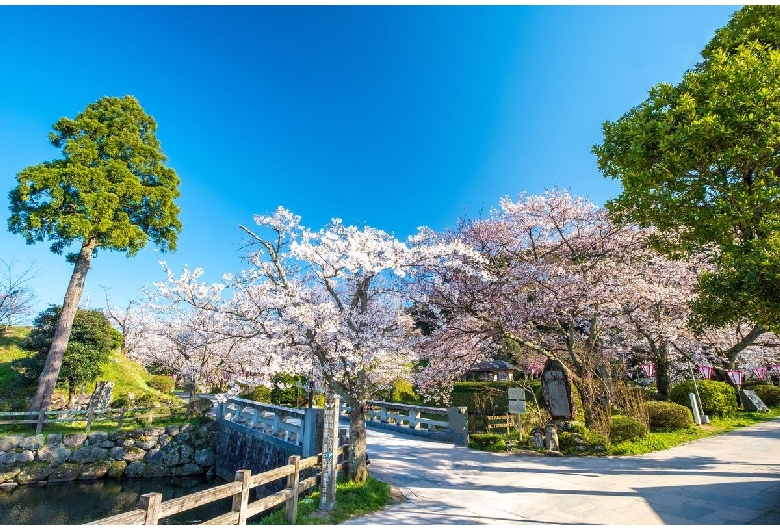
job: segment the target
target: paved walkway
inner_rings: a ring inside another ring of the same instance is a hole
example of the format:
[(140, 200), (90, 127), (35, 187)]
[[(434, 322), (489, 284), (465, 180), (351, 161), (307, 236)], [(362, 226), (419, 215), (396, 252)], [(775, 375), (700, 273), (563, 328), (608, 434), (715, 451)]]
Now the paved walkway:
[(647, 524), (780, 524), (780, 418), (729, 433), (707, 438), (671, 449), (637, 457), (554, 457), (493, 454), (376, 430), (368, 432), (368, 449), (372, 462), (369, 470), (372, 475), (399, 488), (408, 500), (378, 513), (354, 519), (344, 524), (602, 524), (614, 525)]

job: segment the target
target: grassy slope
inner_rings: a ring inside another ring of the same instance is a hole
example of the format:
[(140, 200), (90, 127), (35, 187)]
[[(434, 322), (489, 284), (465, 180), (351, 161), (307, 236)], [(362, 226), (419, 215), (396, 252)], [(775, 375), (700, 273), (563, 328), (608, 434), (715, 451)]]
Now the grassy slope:
[[(151, 377), (142, 365), (127, 358), (118, 351), (111, 353), (111, 360), (104, 366), (103, 374), (98, 380), (114, 381), (114, 396), (124, 395), (131, 392), (137, 397), (143, 394), (151, 394), (158, 397), (161, 393), (145, 384)], [(20, 387), (20, 380), (18, 374), (11, 368), (11, 362), (16, 359), (31, 355), (31, 352), (21, 349), (20, 344), (30, 331), (25, 328), (13, 328), (11, 335), (0, 335), (0, 399), (15, 396), (22, 396), (31, 397), (35, 391), (34, 387)], [(94, 389), (95, 383), (85, 386), (85, 392), (91, 393)], [(57, 389), (65, 394), (65, 389)]]

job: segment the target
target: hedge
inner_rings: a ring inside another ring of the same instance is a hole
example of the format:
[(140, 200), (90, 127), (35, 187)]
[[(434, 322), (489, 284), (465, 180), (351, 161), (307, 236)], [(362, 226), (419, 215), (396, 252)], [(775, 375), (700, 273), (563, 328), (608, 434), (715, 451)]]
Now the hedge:
[(663, 430), (670, 430), (683, 429), (694, 425), (692, 411), (687, 407), (675, 403), (659, 401), (649, 401), (644, 404), (648, 413), (650, 426), (652, 428)]
[(780, 388), (772, 385), (764, 384), (751, 388), (762, 401), (769, 407), (774, 407), (780, 404)]
[[(701, 401), (701, 407), (706, 415), (716, 415), (722, 417), (732, 416), (737, 411), (737, 405), (736, 392), (732, 386), (725, 382), (706, 380), (700, 380), (696, 383)], [(672, 387), (670, 394), (671, 401), (686, 407), (690, 407), (690, 401), (689, 394), (694, 392), (694, 386), (692, 381), (686, 380)]]
[(172, 392), (174, 388), (174, 379), (171, 377), (163, 375), (154, 375), (147, 381), (147, 385), (152, 388), (157, 390), (162, 393), (166, 393), (167, 394)]
[[(524, 386), (531, 387), (541, 407), (544, 405), (540, 380), (530, 380), (528, 381), (498, 381), (476, 382), (458, 382), (454, 383), (451, 399), (452, 406), (463, 407), (468, 407), (469, 412), (479, 412), (490, 415), (503, 415), (508, 413), (508, 389)], [(482, 397), (491, 393), (493, 394), (492, 398), (486, 398), (485, 406), (478, 406), (477, 402)], [(526, 399), (527, 403), (533, 403), (533, 397), (526, 392)]]
[(648, 432), (647, 426), (643, 422), (627, 416), (618, 415), (612, 417), (612, 424), (610, 434), (610, 440), (612, 444), (618, 444), (624, 441), (637, 440), (646, 436)]

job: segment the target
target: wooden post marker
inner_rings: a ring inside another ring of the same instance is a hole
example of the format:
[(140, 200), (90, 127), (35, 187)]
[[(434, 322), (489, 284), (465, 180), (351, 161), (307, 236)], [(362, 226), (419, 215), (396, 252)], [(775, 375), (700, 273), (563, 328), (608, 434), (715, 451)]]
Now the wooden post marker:
[(162, 500), (162, 494), (158, 493), (150, 493), (141, 495), (139, 502), (140, 508), (146, 511), (144, 525), (157, 525), (160, 513), (160, 507)]
[(338, 439), (339, 396), (336, 394), (331, 394), (328, 398), (325, 407), (323, 431), (321, 484), (320, 509), (330, 511), (334, 509), (335, 505), (335, 500), (337, 476), (337, 470), (336, 466), (337, 462), (336, 454)]
[(291, 489), (292, 496), (286, 501), (286, 520), (291, 524), (296, 524), (298, 501), (298, 489), (300, 478), (300, 456), (295, 455), (290, 457), (288, 463), (295, 466), (294, 472), (287, 476), (287, 487)]

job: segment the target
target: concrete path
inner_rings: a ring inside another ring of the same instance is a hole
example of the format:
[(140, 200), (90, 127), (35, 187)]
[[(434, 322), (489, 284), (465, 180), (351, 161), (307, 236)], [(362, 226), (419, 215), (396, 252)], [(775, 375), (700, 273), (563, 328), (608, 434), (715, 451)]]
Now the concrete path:
[(408, 500), (378, 513), (354, 519), (344, 524), (601, 524), (615, 525), (646, 524), (780, 524), (780, 418), (729, 433), (707, 438), (671, 449), (636, 457), (554, 457), (493, 454), (376, 430), (368, 432), (368, 449), (371, 459), (370, 474), (399, 488)]

